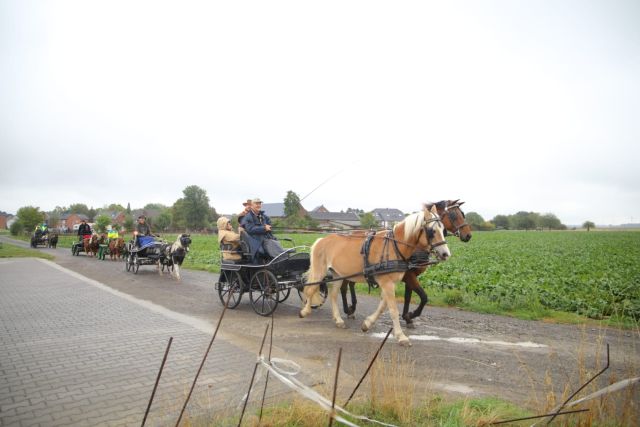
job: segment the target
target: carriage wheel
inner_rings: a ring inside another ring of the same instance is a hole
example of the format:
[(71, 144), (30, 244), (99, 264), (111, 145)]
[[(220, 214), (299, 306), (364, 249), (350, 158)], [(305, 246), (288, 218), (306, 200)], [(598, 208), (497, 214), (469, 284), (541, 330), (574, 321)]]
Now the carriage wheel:
[(278, 286), (277, 280), (274, 274), (268, 270), (264, 269), (256, 272), (251, 279), (250, 284), (250, 299), (255, 312), (260, 315), (267, 316), (273, 312), (277, 306), (279, 297)]
[(131, 270), (132, 264), (132, 255), (130, 254), (128, 254), (125, 260), (125, 267), (127, 272), (129, 272)]
[(218, 295), (223, 305), (227, 304), (227, 300), (229, 297), (228, 308), (233, 309), (237, 307), (241, 300), (243, 284), (238, 273), (233, 271), (228, 271), (222, 270), (218, 284)]
[(140, 262), (136, 253), (133, 256), (132, 264), (131, 268), (133, 269), (133, 273), (136, 274), (138, 273), (139, 265), (140, 267)]
[(278, 294), (278, 303), (282, 303), (282, 302), (286, 301), (290, 294), (291, 290), (290, 286), (286, 288), (283, 288), (279, 289)]
[(74, 244), (71, 248), (72, 256), (77, 256), (76, 247)]

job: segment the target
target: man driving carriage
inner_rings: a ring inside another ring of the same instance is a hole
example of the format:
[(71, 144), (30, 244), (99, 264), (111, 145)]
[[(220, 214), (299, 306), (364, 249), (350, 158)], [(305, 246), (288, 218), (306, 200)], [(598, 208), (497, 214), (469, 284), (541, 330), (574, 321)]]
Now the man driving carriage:
[(136, 227), (134, 231), (134, 236), (135, 244), (139, 247), (146, 245), (154, 241), (153, 235), (150, 226), (146, 222), (146, 215), (140, 215), (137, 222)]
[(81, 241), (85, 238), (91, 238), (92, 232), (91, 227), (87, 223), (85, 219), (82, 219), (80, 226), (78, 228), (78, 232), (79, 240)]
[(258, 197), (251, 200), (251, 208), (247, 214), (242, 219), (241, 225), (246, 233), (246, 238), (250, 251), (253, 262), (258, 263), (266, 257), (270, 258), (274, 258), (285, 251), (272, 233), (271, 223), (270, 219), (262, 209), (262, 201)]

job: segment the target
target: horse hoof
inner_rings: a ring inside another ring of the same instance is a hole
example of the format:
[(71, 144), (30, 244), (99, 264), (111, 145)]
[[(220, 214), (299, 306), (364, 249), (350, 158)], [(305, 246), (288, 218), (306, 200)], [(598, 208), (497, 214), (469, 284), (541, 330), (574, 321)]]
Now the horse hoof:
[(364, 321), (361, 326), (361, 330), (364, 332), (367, 332), (369, 330), (370, 326), (371, 325), (368, 325), (366, 321)]
[(412, 322), (407, 322), (406, 324), (406, 328), (409, 329), (414, 329), (416, 328), (414, 323)]
[(355, 319), (355, 314), (349, 314), (348, 317), (348, 319)]
[(411, 347), (412, 345), (411, 341), (410, 341), (406, 336), (399, 339), (399, 344), (404, 347)]
[(336, 323), (336, 327), (342, 329), (346, 329), (346, 326), (344, 322), (340, 322), (342, 323)]
[(305, 316), (301, 310), (299, 313), (299, 317), (302, 318), (306, 317)]

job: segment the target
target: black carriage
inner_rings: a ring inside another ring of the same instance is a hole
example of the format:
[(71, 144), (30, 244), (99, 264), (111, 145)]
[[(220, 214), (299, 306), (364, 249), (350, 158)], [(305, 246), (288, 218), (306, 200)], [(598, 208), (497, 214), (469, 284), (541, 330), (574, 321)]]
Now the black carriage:
[(31, 237), (30, 242), (31, 247), (36, 248), (39, 246), (43, 246), (47, 247), (49, 243), (49, 236), (47, 232), (44, 232), (38, 231), (33, 233)]
[(82, 238), (80, 238), (79, 241), (74, 242), (71, 247), (71, 251), (73, 256), (77, 256), (82, 252), (84, 252), (84, 246)]
[(126, 271), (130, 271), (137, 275), (140, 265), (164, 265), (165, 249), (168, 244), (165, 240), (160, 239), (154, 240), (151, 242), (140, 246), (136, 244), (136, 240), (134, 239), (129, 242), (126, 246), (127, 255), (125, 261), (125, 265)]
[[(241, 251), (242, 259), (237, 261), (222, 260), (219, 280), (215, 285), (219, 297), (223, 305), (228, 303), (228, 308), (233, 309), (237, 307), (244, 293), (248, 293), (253, 308), (256, 313), (263, 316), (271, 315), (279, 303), (284, 302), (290, 295), (292, 288), (296, 288), (299, 295), (302, 300), (301, 290), (304, 283), (304, 273), (309, 269), (310, 257), (306, 246), (293, 247), (267, 262), (260, 264), (251, 263), (250, 255), (245, 242), (241, 242)], [(326, 296), (326, 286), (322, 295)], [(290, 239), (281, 239), (287, 240), (294, 244)]]

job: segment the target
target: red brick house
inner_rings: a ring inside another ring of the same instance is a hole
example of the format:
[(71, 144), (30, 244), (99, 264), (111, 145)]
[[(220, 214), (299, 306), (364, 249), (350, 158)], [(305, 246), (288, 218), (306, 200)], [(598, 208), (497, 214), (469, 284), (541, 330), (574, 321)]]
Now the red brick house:
[(60, 218), (60, 228), (64, 230), (70, 231), (74, 231), (74, 226), (80, 224), (83, 220), (88, 221), (88, 217), (83, 214), (79, 214), (74, 213), (70, 214), (62, 214)]
[(2, 211), (0, 211), (0, 229), (7, 229), (8, 227), (8, 220), (14, 216), (12, 215)]

